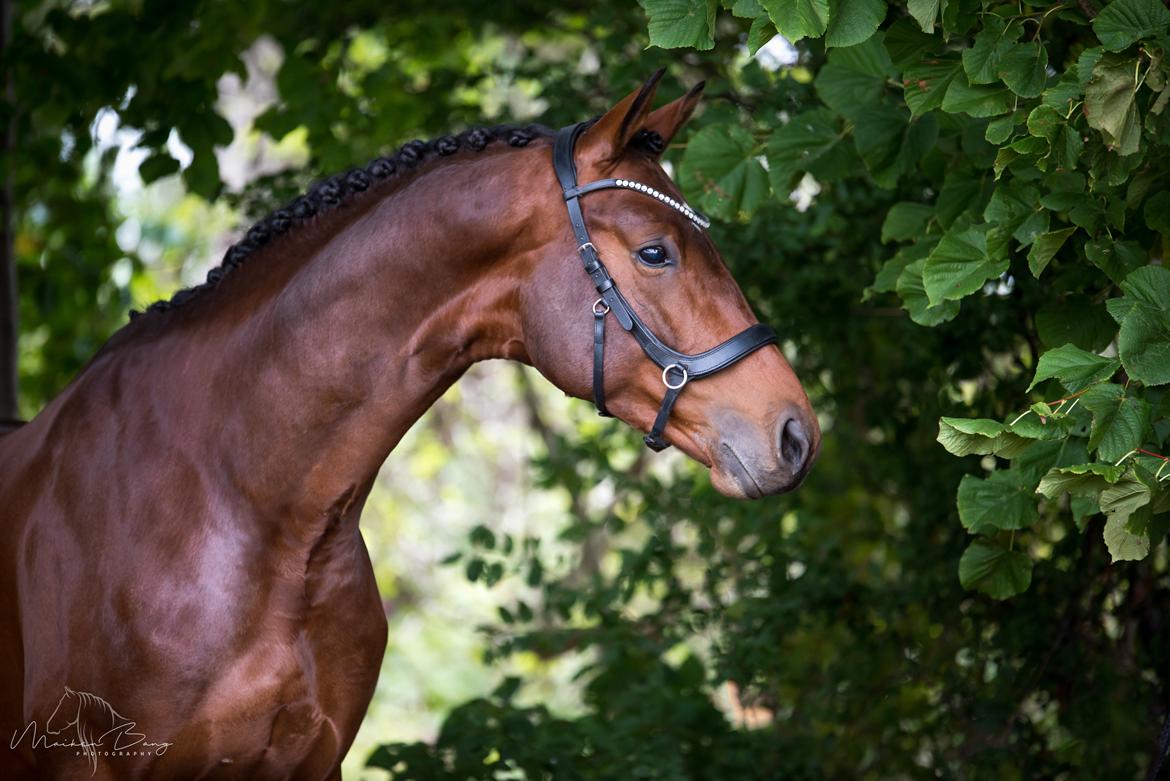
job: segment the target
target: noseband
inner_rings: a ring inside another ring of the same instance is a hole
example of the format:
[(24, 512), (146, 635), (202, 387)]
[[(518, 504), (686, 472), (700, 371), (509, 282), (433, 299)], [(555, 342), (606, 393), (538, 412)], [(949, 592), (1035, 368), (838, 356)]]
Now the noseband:
[(709, 228), (709, 220), (688, 206), (645, 184), (625, 179), (603, 179), (578, 186), (573, 152), (577, 139), (591, 124), (587, 122), (562, 128), (556, 135), (553, 154), (554, 169), (561, 187), (581, 259), (600, 296), (593, 304), (594, 324), (593, 395), (600, 415), (610, 416), (605, 404), (604, 385), (604, 341), (606, 316), (612, 312), (623, 329), (631, 334), (648, 357), (661, 369), (666, 392), (650, 433), (644, 437), (645, 445), (658, 452), (670, 445), (662, 436), (672, 409), (683, 387), (690, 381), (709, 376), (729, 367), (760, 348), (777, 342), (777, 335), (770, 326), (757, 323), (713, 348), (694, 355), (681, 353), (665, 345), (638, 316), (618, 289), (589, 237), (579, 200), (585, 194), (604, 189), (628, 189), (651, 197), (681, 213), (699, 228)]

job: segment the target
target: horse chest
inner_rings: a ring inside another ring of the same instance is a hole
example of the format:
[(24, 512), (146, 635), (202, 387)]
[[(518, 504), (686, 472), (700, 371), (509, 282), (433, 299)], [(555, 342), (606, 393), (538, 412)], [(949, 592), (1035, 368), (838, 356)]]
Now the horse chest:
[[(369, 560), (355, 526), (352, 530), (341, 530), (315, 547), (300, 574), (289, 571), (260, 594), (247, 595), (237, 617), (242, 630), (237, 641), (213, 655), (198, 706), (175, 739), (176, 749), (187, 743), (194, 753), (186, 759), (180, 751), (168, 771), (197, 765), (220, 777), (325, 777), (341, 759), (351, 743), (375, 686), (386, 639), (386, 624)], [(269, 562), (288, 571), (290, 563)]]

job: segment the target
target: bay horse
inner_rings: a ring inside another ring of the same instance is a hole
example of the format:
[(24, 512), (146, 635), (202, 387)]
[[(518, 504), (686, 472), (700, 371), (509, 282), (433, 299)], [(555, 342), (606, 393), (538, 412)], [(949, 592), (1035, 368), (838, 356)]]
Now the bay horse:
[[(499, 357), (531, 364), (563, 392), (585, 399), (709, 467), (714, 487), (732, 497), (755, 498), (792, 489), (802, 480), (818, 450), (820, 433), (806, 395), (767, 327), (760, 326), (702, 226), (658, 162), (660, 154), (695, 108), (703, 85), (655, 111), (650, 108), (661, 71), (595, 121), (558, 136), (541, 127), (480, 129), (430, 142), (408, 142), (397, 154), (325, 181), (252, 228), (202, 284), (154, 305), (115, 334), (68, 387), (29, 423), (0, 434), (0, 734), (13, 737), (0, 752), (0, 778), (335, 778), (371, 699), (387, 639), (387, 622), (357, 522), (379, 468), (406, 431), (473, 362)], [(22, 740), (31, 726), (42, 731), (67, 688), (102, 698), (160, 750), (119, 754), (94, 745), (95, 767), (66, 750)]]

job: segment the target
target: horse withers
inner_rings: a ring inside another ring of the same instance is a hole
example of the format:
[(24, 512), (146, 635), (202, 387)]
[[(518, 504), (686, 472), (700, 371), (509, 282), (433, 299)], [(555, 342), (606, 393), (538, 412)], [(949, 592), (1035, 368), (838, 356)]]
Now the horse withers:
[[(503, 357), (530, 364), (568, 394), (588, 399), (709, 467), (714, 486), (732, 497), (754, 498), (790, 490), (802, 480), (819, 447), (819, 429), (805, 394), (767, 329), (759, 325), (702, 225), (663, 170), (657, 158), (699, 101), (699, 89), (651, 111), (658, 74), (593, 123), (575, 130), (554, 170), (554, 134), (539, 127), (482, 129), (403, 147), (397, 154), (326, 181), (252, 228), (201, 285), (153, 306), (113, 336), (74, 381), (33, 420), (0, 436), (0, 733), (12, 738), (0, 752), (0, 777), (335, 779), (374, 691), (387, 637), (386, 620), (357, 520), (378, 470), (406, 430), (475, 361)], [(577, 184), (567, 183), (566, 153)]]

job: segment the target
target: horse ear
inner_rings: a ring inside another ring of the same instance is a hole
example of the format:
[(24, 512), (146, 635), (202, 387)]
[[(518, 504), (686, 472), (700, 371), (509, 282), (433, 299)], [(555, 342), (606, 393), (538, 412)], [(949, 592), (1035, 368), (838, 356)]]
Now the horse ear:
[(623, 155), (628, 144), (639, 130), (644, 127), (657, 86), (665, 71), (664, 67), (655, 72), (640, 89), (631, 93), (608, 111), (581, 136), (578, 147), (583, 157), (599, 164), (611, 163)]
[(663, 146), (668, 145), (677, 132), (693, 113), (698, 103), (705, 86), (705, 82), (699, 82), (684, 95), (649, 114), (644, 123), (643, 127), (647, 130), (655, 132), (662, 138)]

